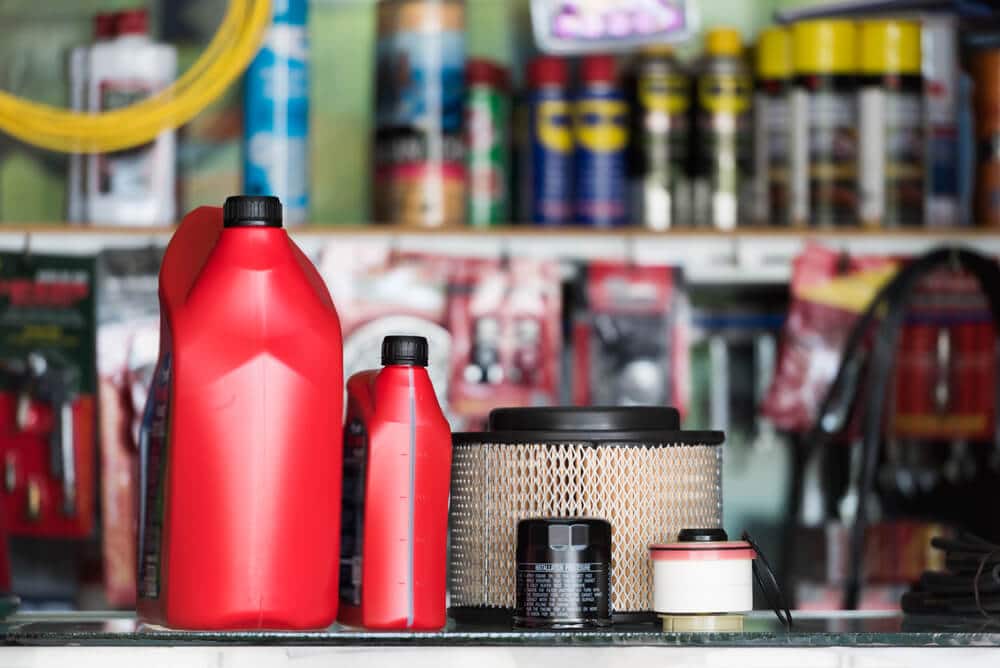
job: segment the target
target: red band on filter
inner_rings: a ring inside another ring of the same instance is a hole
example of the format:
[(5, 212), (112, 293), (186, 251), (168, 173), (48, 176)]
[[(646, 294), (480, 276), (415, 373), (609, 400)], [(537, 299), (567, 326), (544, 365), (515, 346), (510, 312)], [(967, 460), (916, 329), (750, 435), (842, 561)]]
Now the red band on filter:
[(730, 541), (726, 542), (713, 542), (700, 544), (694, 543), (679, 543), (657, 544), (649, 545), (650, 556), (653, 561), (710, 561), (733, 560), (751, 560), (755, 558), (755, 552), (748, 542), (742, 541)]

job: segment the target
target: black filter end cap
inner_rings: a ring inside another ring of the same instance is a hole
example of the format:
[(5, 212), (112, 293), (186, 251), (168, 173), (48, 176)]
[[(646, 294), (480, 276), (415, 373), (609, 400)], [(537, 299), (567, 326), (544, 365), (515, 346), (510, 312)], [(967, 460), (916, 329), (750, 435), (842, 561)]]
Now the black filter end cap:
[(381, 358), (382, 366), (388, 366), (393, 365), (426, 367), (428, 363), (428, 342), (426, 338), (421, 336), (388, 336), (383, 339)]
[(279, 198), (272, 196), (252, 196), (240, 195), (227, 197), (223, 207), (223, 220), (225, 228), (244, 227), (282, 227), (283, 219), (283, 209)]
[(687, 528), (681, 530), (678, 535), (678, 542), (684, 543), (689, 542), (724, 542), (728, 541), (728, 536), (724, 529), (720, 528)]

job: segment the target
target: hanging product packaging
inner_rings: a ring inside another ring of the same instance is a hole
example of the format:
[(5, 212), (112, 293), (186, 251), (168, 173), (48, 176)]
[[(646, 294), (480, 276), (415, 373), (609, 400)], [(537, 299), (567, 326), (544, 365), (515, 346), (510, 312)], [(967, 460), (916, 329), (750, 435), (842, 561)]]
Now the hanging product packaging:
[(449, 402), (453, 412), (469, 426), (481, 424), (492, 409), (501, 406), (531, 406), (556, 404), (559, 396), (561, 341), (561, 289), (558, 265), (552, 262), (513, 258), (508, 261), (473, 259), (456, 262), (449, 295), (448, 318), (453, 341)]
[(223, 209), (203, 207), (188, 214), (166, 249), (160, 275), (161, 320), (160, 353), (144, 417), (140, 451), (143, 492), (139, 512), (139, 615), (144, 621), (183, 629), (325, 628), (337, 614), (343, 388), (341, 332), (336, 311), (318, 272), (282, 229), (281, 202), (275, 197), (230, 197)]
[(396, 252), (388, 242), (371, 240), (353, 241), (338, 241), (327, 244), (322, 250), (319, 268), (341, 315), (344, 344), (344, 374), (349, 377), (370, 367), (373, 359), (377, 359), (384, 337), (395, 334), (420, 335), (429, 341), (430, 358), (427, 370), (437, 393), (438, 401), (450, 417), (447, 401), (452, 344), (452, 337), (447, 328), (447, 300), (448, 278), (455, 260), (440, 255)]
[(936, 271), (921, 280), (915, 289), (900, 339), (895, 368), (894, 399), (895, 408), (889, 426), (890, 433), (899, 438), (918, 439), (954, 439), (992, 441), (995, 435), (996, 411), (996, 336), (989, 306), (973, 275), (948, 268)]
[(162, 253), (156, 248), (132, 250), (107, 250), (98, 255), (97, 311), (98, 319), (97, 342), (99, 416), (100, 430), (101, 539), (105, 596), (111, 606), (134, 607), (136, 594), (136, 525), (134, 515), (138, 502), (138, 441), (144, 403), (150, 386), (159, 348), (159, 318), (157, 300), (157, 279)]
[(534, 39), (542, 51), (547, 53), (576, 54), (600, 51), (628, 51), (646, 44), (684, 41), (696, 30), (694, 4), (686, 0), (614, 0), (602, 2), (593, 2), (586, 0), (531, 0), (531, 11)]
[(340, 589), (342, 622), (377, 629), (416, 630), (442, 629), (446, 620), (446, 564), (449, 490), (451, 470), (451, 435), (426, 369), (428, 361), (428, 340), (415, 336), (387, 336), (382, 345), (382, 369), (356, 373), (347, 383), (348, 405), (344, 439), (344, 493)]
[(663, 266), (639, 266), (609, 262), (592, 262), (577, 285), (577, 303), (572, 328), (573, 354), (573, 402), (578, 405), (674, 405), (685, 413), (689, 397), (688, 324), (689, 313), (680, 270)]
[(0, 464), (3, 468), (2, 499), (6, 530), (10, 535), (55, 538), (87, 539), (94, 531), (96, 503), (95, 448), (96, 411), (95, 402), (95, 310), (94, 302), (95, 264), (93, 259), (24, 253), (0, 253)]
[(837, 372), (846, 339), (855, 320), (865, 309), (879, 290), (896, 273), (895, 263), (888, 258), (847, 256), (816, 244), (809, 244), (793, 264), (791, 287), (792, 301), (780, 346), (776, 374), (762, 406), (762, 414), (771, 419), (777, 428), (792, 431), (805, 431), (814, 424), (819, 406)]

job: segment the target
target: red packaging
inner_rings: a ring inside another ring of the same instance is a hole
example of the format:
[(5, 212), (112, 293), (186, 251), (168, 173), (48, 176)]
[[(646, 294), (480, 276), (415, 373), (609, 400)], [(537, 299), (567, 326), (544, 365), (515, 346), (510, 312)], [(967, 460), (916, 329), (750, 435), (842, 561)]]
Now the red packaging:
[(448, 276), (455, 261), (439, 255), (397, 252), (387, 242), (371, 240), (345, 242), (339, 240), (329, 244), (323, 249), (320, 270), (341, 315), (344, 345), (344, 372), (347, 377), (371, 367), (372, 359), (377, 359), (384, 336), (396, 334), (409, 334), (422, 336), (428, 339), (430, 351), (429, 373), (441, 405), (450, 416), (447, 405), (452, 338), (446, 326)]
[(342, 534), (341, 621), (374, 629), (427, 630), (443, 628), (446, 620), (446, 552), (451, 460), (451, 434), (427, 372), (427, 340), (421, 337), (395, 336), (385, 338), (382, 355), (383, 369), (356, 373), (348, 382), (348, 409), (344, 440), (344, 506)]
[(561, 341), (561, 287), (557, 263), (518, 258), (507, 261), (496, 259), (455, 260), (449, 296), (448, 320), (453, 339), (453, 348), (449, 397), (452, 411), (465, 422), (464, 428), (469, 429), (483, 423), (491, 410), (498, 407), (543, 406), (557, 403), (559, 396)]
[(689, 403), (690, 385), (688, 345), (689, 339), (689, 315), (679, 269), (663, 266), (641, 266), (612, 262), (593, 262), (587, 267), (581, 296), (582, 306), (573, 318), (573, 402), (578, 405), (671, 405), (685, 415)]
[(97, 506), (96, 445), (96, 403), (94, 277), (94, 258), (4, 252), (0, 258), (0, 463), (3, 472), (0, 499), (8, 535), (38, 538), (85, 539), (93, 536)]
[(975, 278), (970, 274), (949, 268), (942, 268), (925, 277), (917, 286), (911, 300), (901, 337), (902, 345), (897, 356), (894, 390), (894, 407), (890, 428), (894, 436), (911, 439), (948, 439), (993, 440), (995, 420), (995, 375), (996, 366), (995, 333), (989, 306)]
[(172, 627), (198, 629), (325, 628), (337, 614), (343, 389), (341, 333), (337, 313), (318, 272), (280, 226), (280, 204), (276, 198), (231, 198), (223, 211), (205, 207), (193, 211), (183, 221), (166, 250), (160, 274), (161, 329), (159, 358), (144, 419), (141, 455), (144, 492), (140, 509), (139, 615), (143, 620)]
[(792, 299), (780, 346), (776, 374), (761, 407), (763, 415), (771, 420), (777, 428), (789, 431), (806, 431), (813, 425), (819, 406), (836, 374), (841, 360), (843, 346), (855, 321), (876, 295), (879, 289), (895, 275), (896, 264), (892, 259), (880, 257), (851, 257), (811, 242), (794, 262), (791, 285)]

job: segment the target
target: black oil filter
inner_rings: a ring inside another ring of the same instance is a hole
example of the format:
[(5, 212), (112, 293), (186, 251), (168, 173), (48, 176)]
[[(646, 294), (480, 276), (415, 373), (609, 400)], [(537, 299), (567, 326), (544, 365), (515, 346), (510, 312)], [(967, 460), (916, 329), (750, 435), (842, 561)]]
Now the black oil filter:
[(517, 525), (516, 570), (516, 607), (514, 621), (517, 626), (536, 628), (582, 628), (608, 626), (612, 621), (610, 602), (611, 562), (611, 524), (605, 520), (588, 518), (541, 518), (521, 520)]

